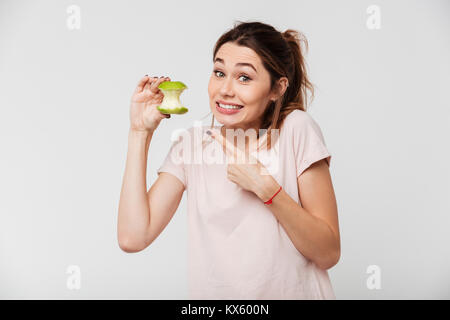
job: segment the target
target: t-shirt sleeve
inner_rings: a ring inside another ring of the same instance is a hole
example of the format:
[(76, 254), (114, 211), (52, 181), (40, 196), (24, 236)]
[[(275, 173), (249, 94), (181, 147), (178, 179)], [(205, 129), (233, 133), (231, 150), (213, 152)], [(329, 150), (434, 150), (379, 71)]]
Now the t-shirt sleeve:
[(326, 145), (321, 129), (314, 119), (306, 112), (301, 112), (295, 121), (291, 122), (293, 132), (294, 148), (294, 153), (296, 165), (297, 178), (308, 168), (314, 163), (320, 160), (325, 159), (329, 167), (330, 166), (331, 156)]
[(162, 164), (157, 170), (158, 176), (160, 172), (166, 172), (170, 173), (180, 180), (186, 188), (187, 184), (185, 164), (183, 160), (183, 149), (182, 151), (183, 146), (182, 139), (177, 140), (179, 141), (174, 141), (171, 146)]

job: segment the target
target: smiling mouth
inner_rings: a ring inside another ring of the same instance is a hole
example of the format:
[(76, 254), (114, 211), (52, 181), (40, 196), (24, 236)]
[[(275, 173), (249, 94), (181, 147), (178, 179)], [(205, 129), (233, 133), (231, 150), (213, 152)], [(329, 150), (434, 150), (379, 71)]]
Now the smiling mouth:
[(216, 106), (222, 109), (229, 110), (238, 110), (243, 108), (243, 106), (241, 105), (232, 105), (222, 104), (216, 101)]
[(242, 110), (243, 106), (237, 108), (235, 107), (225, 108), (220, 106), (218, 102), (216, 102), (216, 109), (220, 114), (229, 115), (233, 115), (238, 113)]

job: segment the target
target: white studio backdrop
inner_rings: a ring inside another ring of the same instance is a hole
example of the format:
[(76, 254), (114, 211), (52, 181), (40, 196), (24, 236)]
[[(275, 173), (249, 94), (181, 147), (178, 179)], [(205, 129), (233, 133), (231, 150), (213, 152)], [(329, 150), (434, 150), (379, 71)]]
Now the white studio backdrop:
[[(170, 6), (161, 1), (10, 1), (0, 0), (0, 299), (187, 299), (186, 192), (173, 219), (155, 242), (142, 252), (130, 254), (121, 251), (117, 243), (117, 210), (126, 157), (129, 122), (129, 99), (140, 77), (165, 75), (189, 85), (180, 98), (189, 109), (187, 114), (162, 121), (150, 145), (147, 181), (148, 187), (156, 180), (156, 171), (169, 150), (171, 131), (192, 126), (209, 112), (207, 87), (212, 68), (212, 50), (217, 39), (237, 21), (259, 21), (271, 24), (281, 32), (289, 28), (303, 32), (309, 41), (307, 60), (311, 81), (316, 85), (316, 97), (308, 111), (320, 126), (333, 159), (330, 169), (338, 203), (342, 254), (340, 262), (328, 271), (338, 299), (450, 299), (450, 204), (449, 145), (450, 99), (448, 94), (450, 81), (450, 1), (379, 1), (182, 1), (171, 1)], [(211, 117), (202, 120), (208, 125)]]

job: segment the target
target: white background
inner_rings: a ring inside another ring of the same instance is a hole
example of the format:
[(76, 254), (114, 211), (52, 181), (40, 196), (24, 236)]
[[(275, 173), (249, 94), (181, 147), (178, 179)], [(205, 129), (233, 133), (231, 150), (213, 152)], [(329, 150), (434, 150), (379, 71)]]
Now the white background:
[[(0, 299), (185, 299), (187, 295), (186, 246), (186, 192), (172, 221), (152, 245), (142, 252), (130, 254), (120, 251), (116, 237), (118, 202), (126, 158), (129, 121), (129, 99), (139, 79), (145, 74), (170, 77), (188, 85), (181, 98), (190, 112), (163, 120), (150, 145), (147, 183), (149, 188), (169, 148), (171, 131), (180, 128), (188, 128), (209, 112), (207, 85), (212, 69), (212, 50), (217, 39), (237, 21), (255, 20), (271, 24), (280, 31), (290, 28), (303, 32), (310, 43), (307, 59), (311, 80), (316, 86), (316, 97), (308, 111), (319, 124), (332, 157), (331, 172), (338, 202), (342, 255), (338, 264), (328, 271), (338, 299), (450, 299), (450, 216), (449, 134), (450, 34), (450, 1), (172, 1), (1, 1), (0, 8)], [(366, 25), (369, 5), (378, 5), (381, 11), (381, 29), (371, 31)], [(78, 265), (81, 271), (81, 289), (69, 290), (66, 285), (69, 265)], [(366, 284), (370, 264), (381, 268), (381, 290), (369, 290)], [(81, 11), (81, 29), (70, 30), (67, 26), (69, 5), (78, 5)]]

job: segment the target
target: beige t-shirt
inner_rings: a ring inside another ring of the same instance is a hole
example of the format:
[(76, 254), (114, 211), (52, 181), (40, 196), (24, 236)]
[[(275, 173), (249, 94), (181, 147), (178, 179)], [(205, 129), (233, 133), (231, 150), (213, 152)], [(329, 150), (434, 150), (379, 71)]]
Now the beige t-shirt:
[[(202, 143), (208, 126), (192, 127), (187, 130), (190, 140), (184, 135), (173, 143), (163, 163), (157, 172), (168, 172), (175, 176), (185, 185), (187, 193), (188, 237), (188, 277), (189, 299), (336, 299), (327, 271), (319, 268), (311, 261), (305, 258), (294, 246), (284, 229), (264, 203), (253, 192), (245, 190), (227, 178), (227, 164), (226, 157), (218, 141), (213, 140), (204, 147)], [(313, 163), (325, 158), (330, 166), (331, 156), (327, 149), (320, 127), (306, 111), (294, 110), (285, 119), (279, 134), (279, 138), (273, 148), (277, 156), (273, 157), (261, 150), (257, 155), (258, 160), (262, 162), (275, 179), (294, 200), (300, 204), (297, 178)]]

